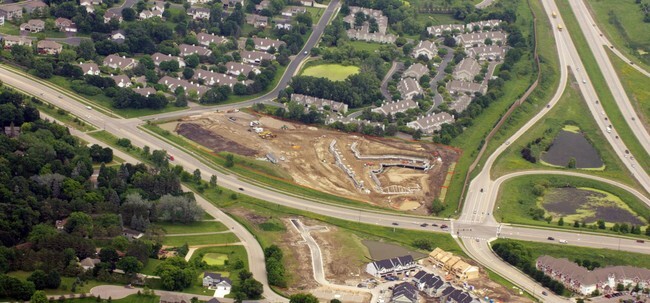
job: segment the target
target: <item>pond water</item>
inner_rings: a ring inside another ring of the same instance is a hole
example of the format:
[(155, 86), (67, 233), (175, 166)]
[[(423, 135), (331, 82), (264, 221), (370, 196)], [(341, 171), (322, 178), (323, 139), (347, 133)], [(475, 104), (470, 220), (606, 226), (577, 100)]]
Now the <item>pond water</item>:
[(541, 156), (542, 160), (550, 164), (564, 167), (568, 165), (571, 158), (575, 158), (576, 162), (576, 168), (599, 168), (603, 166), (603, 163), (597, 151), (582, 133), (561, 130), (557, 135), (548, 151)]

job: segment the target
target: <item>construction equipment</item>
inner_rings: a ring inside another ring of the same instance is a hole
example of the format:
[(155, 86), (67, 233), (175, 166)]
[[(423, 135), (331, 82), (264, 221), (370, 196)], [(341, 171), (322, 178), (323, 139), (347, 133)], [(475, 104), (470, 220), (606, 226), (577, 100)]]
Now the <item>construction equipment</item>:
[(271, 139), (276, 137), (278, 136), (272, 133), (273, 132), (266, 130), (268, 131), (263, 131), (258, 134), (259, 137), (263, 139)]

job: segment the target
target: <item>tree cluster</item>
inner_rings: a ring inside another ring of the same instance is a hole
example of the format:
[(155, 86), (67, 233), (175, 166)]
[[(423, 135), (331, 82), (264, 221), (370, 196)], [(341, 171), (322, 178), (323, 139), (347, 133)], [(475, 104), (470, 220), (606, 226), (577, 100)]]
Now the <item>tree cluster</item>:
[(383, 99), (379, 90), (380, 82), (375, 75), (362, 73), (349, 76), (345, 81), (332, 81), (326, 78), (306, 76), (299, 76), (292, 78), (291, 87), (293, 93), (303, 94), (333, 100), (347, 104), (353, 108), (371, 104)]
[(285, 275), (285, 270), (284, 265), (282, 262), (283, 257), (283, 253), (281, 249), (276, 245), (272, 245), (264, 249), (266, 267), (268, 278), (269, 284), (274, 286), (283, 287), (287, 287), (287, 278)]

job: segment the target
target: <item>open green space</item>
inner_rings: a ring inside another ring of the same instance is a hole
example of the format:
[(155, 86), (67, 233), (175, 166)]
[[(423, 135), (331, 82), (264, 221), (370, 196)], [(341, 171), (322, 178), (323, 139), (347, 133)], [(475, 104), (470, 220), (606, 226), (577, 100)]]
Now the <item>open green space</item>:
[(385, 44), (371, 42), (353, 40), (346, 43), (350, 45), (356, 50), (359, 51), (363, 51), (374, 52), (379, 50)]
[[(45, 289), (44, 292), (48, 295), (65, 295), (73, 293), (70, 289), (72, 285), (76, 280), (76, 277), (69, 277), (61, 276), (61, 283), (58, 289)], [(112, 284), (107, 282), (101, 282), (93, 280), (89, 280), (77, 285), (75, 293), (79, 294), (82, 293), (89, 293), (90, 289), (96, 286), (108, 284)], [(19, 271), (16, 271), (5, 274), (22, 280), (26, 280), (33, 272)]]
[(326, 78), (333, 81), (341, 81), (345, 80), (348, 76), (359, 73), (359, 67), (350, 65), (346, 66), (339, 64), (321, 64), (308, 67), (302, 72), (302, 76), (309, 76)]
[(646, 254), (627, 252), (623, 253), (619, 251), (607, 249), (599, 249), (588, 247), (579, 247), (570, 245), (549, 243), (535, 242), (505, 239), (498, 239), (490, 243), (493, 245), (497, 243), (509, 243), (507, 242), (517, 243), (530, 250), (532, 256), (532, 260), (536, 260), (539, 256), (547, 255), (558, 258), (566, 258), (572, 261), (577, 259), (584, 260), (596, 261), (604, 267), (609, 266), (626, 265), (646, 268), (650, 268), (650, 259)]
[[(633, 214), (640, 216), (646, 223), (641, 225), (646, 229), (647, 221), (650, 217), (650, 210), (645, 204), (630, 193), (615, 186), (588, 179), (558, 175), (531, 175), (512, 178), (504, 182), (500, 189), (494, 214), (495, 218), (500, 222), (577, 230), (597, 232), (617, 233), (608, 229), (597, 229), (595, 222), (587, 223), (585, 227), (573, 227), (574, 221), (570, 218), (564, 218), (564, 225), (560, 226), (558, 222), (560, 217), (553, 215), (549, 224), (546, 220), (549, 214), (542, 206), (540, 202), (540, 197), (553, 198), (552, 193), (554, 189), (586, 188), (593, 189), (615, 196), (612, 203), (620, 203), (618, 207), (612, 207), (610, 215), (620, 212), (628, 211)], [(577, 191), (569, 200), (575, 200), (579, 199)], [(590, 212), (583, 212), (582, 216), (587, 216)], [(607, 220), (604, 214), (600, 219)], [(569, 204), (561, 207), (570, 208)], [(595, 209), (598, 204), (590, 208)]]
[(650, 84), (650, 80), (644, 75), (612, 53), (611, 51), (608, 51), (608, 55), (627, 94), (641, 122), (643, 122), (646, 126), (650, 125), (650, 89), (648, 89), (648, 84)]
[(209, 265), (221, 266), (225, 264), (225, 263), (228, 259), (228, 256), (223, 254), (215, 253), (206, 253), (203, 257), (203, 261), (204, 261)]
[(163, 245), (177, 247), (186, 244), (190, 246), (200, 245), (219, 244), (235, 243), (240, 241), (239, 240), (234, 233), (225, 233), (221, 234), (199, 235), (188, 236), (170, 237), (166, 237), (163, 241)]
[[(605, 110), (611, 122), (619, 135), (634, 156), (639, 166), (645, 169), (646, 172), (650, 172), (650, 153), (643, 148), (634, 134), (627, 124), (611, 93), (593, 54), (590, 49), (578, 24), (574, 14), (569, 5), (567, 0), (560, 0), (556, 2), (560, 10), (563, 14), (563, 19), (570, 35), (578, 52), (598, 96), (598, 100)], [(595, 100), (586, 100), (590, 102)]]
[(196, 221), (198, 222), (184, 223), (170, 223), (166, 222), (162, 223), (157, 223), (157, 225), (165, 230), (166, 234), (181, 234), (194, 233), (217, 232), (224, 231), (228, 229), (222, 222), (216, 221)]
[[(578, 170), (581, 172), (611, 178), (636, 187), (636, 184), (605, 138), (591, 115), (585, 114), (590, 111), (576, 86), (575, 79), (571, 77), (562, 96), (556, 105), (541, 119), (517, 140), (510, 143), (508, 147), (497, 159), (491, 171), (492, 177), (496, 178), (515, 171), (535, 169), (554, 170), (559, 168), (545, 165), (539, 162), (532, 163), (523, 158), (521, 151), (529, 144), (540, 138), (546, 142), (552, 141), (559, 132), (566, 126), (571, 126), (579, 128), (587, 139), (597, 150), (605, 166), (605, 170)], [(531, 145), (533, 151), (535, 145)]]
[(643, 21), (644, 15), (640, 5), (633, 1), (616, 1), (614, 6), (612, 1), (602, 0), (589, 0), (585, 2), (591, 10), (593, 16), (599, 27), (613, 45), (620, 50), (634, 61), (641, 64), (646, 69), (650, 68), (650, 34), (650, 23)]

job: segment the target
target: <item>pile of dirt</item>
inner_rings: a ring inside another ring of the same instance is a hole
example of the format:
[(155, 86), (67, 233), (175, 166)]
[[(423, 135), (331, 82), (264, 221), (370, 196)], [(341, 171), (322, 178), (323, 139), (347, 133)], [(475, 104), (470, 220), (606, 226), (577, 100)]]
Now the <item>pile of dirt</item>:
[(224, 137), (204, 129), (200, 125), (192, 123), (183, 123), (178, 126), (177, 132), (181, 135), (187, 138), (213, 150), (216, 152), (228, 152), (246, 156), (253, 156), (257, 155), (257, 151), (242, 145), (234, 141), (229, 140)]

